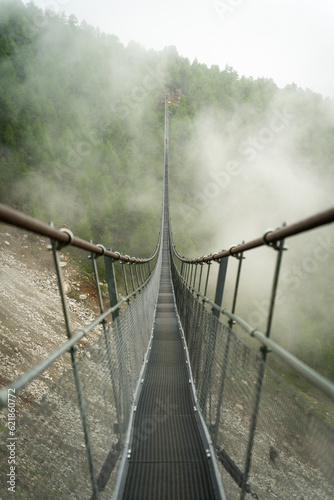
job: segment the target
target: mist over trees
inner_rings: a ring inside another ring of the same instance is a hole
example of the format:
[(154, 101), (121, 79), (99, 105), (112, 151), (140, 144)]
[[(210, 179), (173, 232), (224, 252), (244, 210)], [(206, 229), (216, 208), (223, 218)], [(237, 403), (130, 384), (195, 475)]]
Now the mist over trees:
[[(332, 100), (292, 84), (281, 90), (272, 80), (245, 78), (228, 65), (223, 71), (179, 56), (175, 47), (169, 47), (160, 52), (146, 50), (133, 41), (125, 48), (115, 36), (105, 34), (72, 16), (40, 10), (31, 2), (26, 5), (19, 0), (2, 0), (0, 6), (0, 201), (47, 221), (52, 220), (56, 226), (67, 226), (77, 235), (128, 254), (143, 256), (150, 254), (156, 245), (160, 223), (163, 165), (164, 94), (170, 93), (170, 173), (172, 222), (175, 240), (180, 251), (188, 255), (198, 255), (254, 237), (266, 228), (289, 218), (288, 224), (332, 205), (334, 142), (334, 109)], [(316, 339), (317, 362), (333, 366), (334, 346), (328, 331), (328, 325), (324, 325), (322, 340)], [(311, 326), (320, 323), (312, 314), (304, 359), (316, 348)], [(292, 293), (297, 282), (293, 274), (286, 277), (286, 294)], [(300, 306), (295, 305), (299, 316), (305, 315)]]

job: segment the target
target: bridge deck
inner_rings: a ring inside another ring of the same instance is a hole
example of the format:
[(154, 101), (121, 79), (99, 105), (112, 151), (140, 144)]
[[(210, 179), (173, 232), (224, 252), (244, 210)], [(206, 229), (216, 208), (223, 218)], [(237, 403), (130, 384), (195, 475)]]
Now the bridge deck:
[(123, 495), (123, 499), (169, 499), (174, 500), (215, 499), (216, 495), (214, 486), (211, 460), (208, 459), (198, 423), (199, 419), (194, 409), (194, 404), (184, 346), (176, 314), (170, 272), (168, 248), (164, 245), (160, 286), (151, 350), (135, 415), (133, 437), (131, 448), (131, 456)]

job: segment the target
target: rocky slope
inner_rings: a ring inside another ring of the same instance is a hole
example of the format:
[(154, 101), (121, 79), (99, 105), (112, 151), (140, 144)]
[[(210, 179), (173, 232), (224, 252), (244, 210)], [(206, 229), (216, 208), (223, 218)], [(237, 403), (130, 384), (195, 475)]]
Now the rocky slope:
[[(47, 249), (48, 242), (46, 238), (39, 237), (2, 225), (0, 237), (0, 348), (0, 385), (6, 385), (33, 366), (67, 340), (58, 287), (51, 253)], [(92, 321), (98, 311), (93, 285), (85, 278), (68, 253), (60, 253), (60, 258), (71, 317), (72, 330), (76, 331)], [(21, 397), (32, 402), (40, 399), (47, 389), (69, 366), (69, 355), (57, 360), (50, 369), (44, 372), (40, 380), (31, 384), (28, 389), (24, 390)], [(97, 339), (100, 332), (96, 331), (87, 338), (83, 338), (79, 346), (79, 354)]]
[[(4, 387), (53, 351), (67, 339), (52, 257), (47, 250), (48, 240), (2, 224), (0, 233), (0, 387)], [(81, 424), (75, 399), (69, 353), (56, 362), (37, 379), (26, 387), (16, 400), (17, 418), (20, 423), (21, 455), (20, 471), (22, 494), (19, 498), (85, 498), (90, 488)], [(332, 484), (317, 470), (291, 456), (289, 450), (272, 448), (272, 436), (263, 434), (259, 437), (258, 450), (262, 458), (253, 469), (250, 481), (261, 500), (295, 498), (301, 500), (323, 500), (331, 498)], [(117, 439), (110, 423), (116, 421), (115, 410), (107, 397), (112, 390), (102, 359), (101, 329), (97, 328), (79, 343), (80, 374), (86, 389), (89, 415), (95, 425), (92, 434), (95, 458), (100, 470)], [(60, 257), (71, 317), (72, 330), (76, 331), (92, 321), (99, 311), (95, 296), (95, 288), (78, 264), (70, 250), (64, 250)], [(224, 420), (236, 445), (242, 447), (239, 437), (247, 435), (248, 425), (246, 416), (235, 419), (236, 410), (243, 410), (242, 405), (230, 403), (224, 407)], [(0, 415), (0, 472), (6, 472), (6, 458), (8, 453), (4, 436), (8, 434), (6, 410), (1, 410)], [(228, 498), (239, 498), (239, 490), (225, 470), (221, 469), (222, 475)], [(0, 500), (9, 498), (4, 488), (1, 477)], [(104, 494), (103, 498), (110, 498), (114, 476)], [(47, 497), (45, 483), (50, 484)], [(23, 482), (29, 473), (29, 483)], [(63, 492), (57, 497), (57, 491)]]

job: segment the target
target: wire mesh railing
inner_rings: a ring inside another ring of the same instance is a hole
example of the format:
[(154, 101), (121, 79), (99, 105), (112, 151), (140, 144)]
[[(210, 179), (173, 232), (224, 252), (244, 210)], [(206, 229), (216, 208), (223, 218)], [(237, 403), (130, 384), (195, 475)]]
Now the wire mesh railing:
[[(244, 498), (248, 493), (255, 498), (268, 499), (282, 498), (331, 499), (333, 490), (334, 438), (334, 384), (307, 366), (270, 339), (270, 333), (284, 243), (281, 237), (294, 234), (295, 230), (305, 231), (333, 220), (334, 210), (293, 225), (293, 232), (290, 227), (266, 234), (272, 239), (271, 246), (277, 250), (277, 259), (268, 313), (266, 334), (261, 333), (235, 314), (236, 304), (244, 252), (267, 243), (266, 237), (254, 240), (255, 244), (244, 244), (219, 253), (197, 259), (187, 259), (180, 256), (172, 245), (172, 271), (176, 302), (188, 347), (192, 370), (200, 407), (207, 424), (220, 463), (224, 487), (228, 498)], [(284, 366), (282, 371), (295, 370), (319, 390), (320, 399), (324, 398), (327, 412), (317, 412), (310, 398), (306, 399), (266, 363), (268, 352), (278, 357)], [(232, 254), (238, 258), (237, 274), (231, 312), (222, 306), (228, 256)], [(219, 263), (215, 299), (211, 300), (206, 296), (210, 271), (210, 263), (215, 260)], [(248, 337), (255, 337), (262, 345), (257, 353), (249, 344)], [(227, 318), (227, 324), (223, 324), (219, 319), (222, 314)]]
[[(50, 248), (53, 256), (68, 340), (58, 347), (48, 356), (0, 390), (0, 430), (1, 448), (0, 472), (3, 483), (1, 487), (1, 499), (10, 498), (14, 492), (17, 498), (33, 499), (60, 498), (64, 499), (111, 498), (118, 461), (129, 422), (132, 399), (142, 366), (152, 329), (160, 274), (161, 260), (158, 247), (149, 259), (132, 258), (76, 238), (67, 230), (59, 231), (52, 227), (2, 205), (0, 209), (1, 220), (52, 238)], [(69, 311), (69, 299), (65, 294), (63, 274), (58, 255), (65, 244), (71, 244), (88, 251), (91, 259), (100, 313), (90, 324), (77, 331), (73, 331)], [(69, 367), (49, 390), (36, 403), (24, 404), (23, 411), (21, 395), (28, 395), (30, 387), (40, 383), (40, 378), (44, 371), (57, 363), (63, 362), (64, 357)], [(102, 300), (100, 280), (96, 260), (99, 255), (104, 255), (104, 263), (109, 294), (110, 306), (105, 308)], [(92, 331), (96, 332), (97, 341), (78, 354), (78, 343)], [(119, 300), (116, 275), (122, 280), (121, 284), (126, 296)], [(116, 272), (117, 260), (123, 264), (120, 272)]]
[[(188, 260), (177, 253), (171, 237), (169, 242), (175, 298), (188, 349), (201, 414), (205, 420), (219, 461), (227, 497), (244, 499), (247, 493), (262, 500), (278, 498), (331, 499), (333, 490), (334, 410), (334, 385), (271, 340), (270, 335), (285, 238), (334, 221), (333, 209), (293, 225), (266, 232), (264, 236), (222, 252)], [(116, 481), (116, 467), (131, 420), (133, 396), (140, 383), (140, 375), (153, 325), (161, 267), (161, 242), (147, 260), (130, 257), (77, 238), (67, 229), (59, 230), (0, 204), (0, 220), (49, 238), (58, 282), (67, 339), (49, 355), (17, 378), (10, 376), (0, 394), (0, 431), (1, 477), (6, 479), (1, 498), (9, 498), (14, 493), (21, 499), (59, 499), (110, 498)], [(277, 251), (277, 256), (265, 334), (251, 326), (235, 314), (244, 251), (267, 245)], [(69, 311), (59, 253), (67, 244), (90, 253), (100, 313), (93, 321), (74, 332)], [(325, 419), (266, 363), (269, 350), (288, 366), (299, 373), (318, 388), (328, 399), (329, 417)], [(46, 369), (63, 359), (67, 358), (67, 369), (39, 401), (26, 403), (23, 417), (18, 406), (26, 386), (33, 387)], [(228, 260), (231, 255), (239, 259), (231, 312), (222, 307)], [(165, 112), (165, 160), (162, 229), (169, 230), (168, 181), (168, 108), (166, 97)], [(96, 259), (102, 255), (110, 300), (107, 308), (103, 303)], [(211, 266), (216, 260), (220, 264), (214, 301), (207, 299)], [(97, 332), (95, 342), (79, 354), (78, 343), (93, 331)], [(242, 337), (244, 331), (261, 343), (260, 353), (254, 351)], [(117, 285), (121, 279), (124, 296), (120, 301)], [(221, 314), (228, 318), (227, 326), (220, 321)]]

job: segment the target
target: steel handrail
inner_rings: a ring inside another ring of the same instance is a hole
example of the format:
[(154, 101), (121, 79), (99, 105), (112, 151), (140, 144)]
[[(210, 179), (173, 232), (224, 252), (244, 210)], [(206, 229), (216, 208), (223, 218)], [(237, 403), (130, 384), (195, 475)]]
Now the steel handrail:
[(224, 257), (235, 256), (246, 251), (265, 245), (272, 245), (281, 240), (324, 225), (334, 222), (334, 207), (309, 217), (285, 227), (274, 230), (268, 230), (260, 237), (243, 244), (230, 246), (228, 250), (224, 250), (220, 252), (216, 252), (205, 256), (193, 258), (188, 258), (180, 255), (177, 251), (174, 244), (173, 246), (173, 250), (177, 258), (182, 262), (192, 264), (207, 263), (213, 261), (218, 261)]
[(160, 242), (157, 245), (152, 255), (146, 258), (141, 258), (131, 257), (127, 255), (123, 255), (118, 252), (102, 248), (102, 246), (96, 245), (80, 238), (73, 236), (72, 239), (69, 233), (55, 228), (42, 221), (25, 214), (6, 205), (0, 203), (0, 221), (25, 229), (37, 234), (48, 237), (65, 245), (71, 244), (73, 246), (100, 255), (104, 255), (113, 259), (136, 264), (144, 264), (152, 261), (156, 256), (159, 250)]

